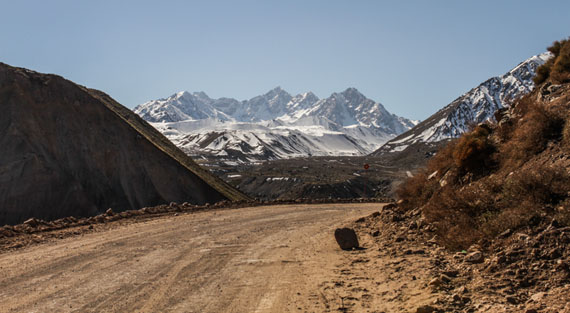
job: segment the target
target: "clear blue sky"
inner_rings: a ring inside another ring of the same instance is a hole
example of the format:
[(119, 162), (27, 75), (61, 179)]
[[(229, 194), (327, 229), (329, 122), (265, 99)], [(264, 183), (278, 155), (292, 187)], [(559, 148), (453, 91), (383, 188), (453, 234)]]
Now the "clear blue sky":
[(311, 90), (321, 97), (327, 97), (333, 92), (355, 87), (368, 97), (383, 103), (389, 111), (409, 118), (423, 119), (489, 77), (502, 74), (530, 56), (543, 52), (550, 42), (570, 36), (570, 1), (338, 1), (329, 0), (245, 1), (79, 1), (5, 1), (1, 0), (2, 16), (0, 20), (0, 62), (61, 75), (80, 84), (103, 90), (129, 108), (152, 99), (166, 97), (179, 90), (204, 91), (212, 97), (233, 97), (241, 100), (259, 95), (279, 85), (293, 94)]

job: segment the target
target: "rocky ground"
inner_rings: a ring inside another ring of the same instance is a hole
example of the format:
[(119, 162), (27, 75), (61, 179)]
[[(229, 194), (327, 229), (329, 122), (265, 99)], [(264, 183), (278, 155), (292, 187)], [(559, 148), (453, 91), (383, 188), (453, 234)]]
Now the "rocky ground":
[(347, 260), (337, 271), (337, 280), (324, 282), (320, 288), (323, 293), (331, 294), (344, 292), (345, 312), (565, 312), (570, 312), (570, 227), (560, 227), (556, 221), (545, 218), (527, 229), (506, 232), (492, 242), (473, 246), (463, 251), (449, 251), (440, 246), (431, 226), (426, 224), (419, 210), (401, 212), (396, 205), (392, 204), (385, 207), (382, 211), (356, 221), (353, 225), (359, 235), (363, 249), (347, 253)]
[[(413, 162), (399, 162), (387, 155), (380, 157), (320, 157), (298, 158), (267, 161), (253, 164), (227, 164), (222, 161), (210, 162), (203, 160), (195, 160), (203, 166), (230, 184), (251, 197), (263, 200), (280, 199), (315, 198), (341, 198), (348, 199), (364, 197), (390, 197), (393, 193), (393, 188), (407, 177), (419, 166), (423, 165), (428, 158), (422, 153), (419, 158)], [(365, 164), (369, 165), (368, 169), (364, 169)]]

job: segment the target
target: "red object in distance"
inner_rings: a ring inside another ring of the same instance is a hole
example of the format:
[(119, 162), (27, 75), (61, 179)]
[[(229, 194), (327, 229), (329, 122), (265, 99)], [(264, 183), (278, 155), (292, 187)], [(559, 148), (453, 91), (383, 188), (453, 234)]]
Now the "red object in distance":
[(367, 170), (368, 170), (370, 166), (368, 166), (370, 165), (366, 163), (365, 165), (364, 163), (364, 169)]

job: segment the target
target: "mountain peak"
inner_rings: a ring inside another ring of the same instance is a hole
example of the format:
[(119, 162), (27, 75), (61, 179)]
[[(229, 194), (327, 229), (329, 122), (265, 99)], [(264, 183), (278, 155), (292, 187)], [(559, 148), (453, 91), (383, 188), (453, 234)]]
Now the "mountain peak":
[(208, 99), (208, 100), (210, 99), (208, 95), (203, 91), (198, 91), (200, 92), (195, 92), (192, 94), (196, 97), (203, 99)]
[(188, 91), (180, 91), (176, 93), (172, 96), (175, 98), (182, 98), (187, 97), (191, 95)]
[(269, 91), (264, 95), (265, 97), (272, 98), (276, 96), (283, 97), (291, 97), (291, 95), (286, 91), (279, 86), (277, 86)]
[(355, 88), (353, 87), (347, 88), (347, 89), (341, 93), (344, 97), (349, 98), (360, 98), (358, 99), (367, 98)]

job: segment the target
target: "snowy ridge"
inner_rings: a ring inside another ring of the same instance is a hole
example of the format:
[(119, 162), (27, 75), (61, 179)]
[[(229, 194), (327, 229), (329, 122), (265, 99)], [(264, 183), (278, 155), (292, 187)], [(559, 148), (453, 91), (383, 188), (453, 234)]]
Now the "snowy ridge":
[(414, 126), (417, 122), (391, 114), (379, 103), (369, 99), (352, 87), (340, 93), (333, 93), (329, 98), (321, 99), (309, 92), (293, 96), (278, 87), (263, 95), (242, 101), (228, 98), (212, 99), (202, 92), (179, 92), (167, 98), (147, 102), (136, 107), (133, 111), (148, 121), (189, 155), (222, 157), (231, 160), (248, 161), (320, 155), (363, 155), (373, 151), (389, 140)]
[(386, 143), (372, 155), (381, 155), (385, 153), (403, 151), (413, 144), (434, 143), (459, 136), (468, 130), (470, 125), (476, 124), (494, 119), (494, 114), (498, 109), (508, 106), (516, 99), (530, 92), (534, 87), (533, 80), (537, 67), (545, 63), (551, 54), (548, 52), (529, 58), (502, 76), (491, 78), (461, 96), (413, 128)]

